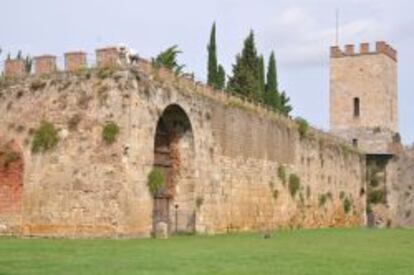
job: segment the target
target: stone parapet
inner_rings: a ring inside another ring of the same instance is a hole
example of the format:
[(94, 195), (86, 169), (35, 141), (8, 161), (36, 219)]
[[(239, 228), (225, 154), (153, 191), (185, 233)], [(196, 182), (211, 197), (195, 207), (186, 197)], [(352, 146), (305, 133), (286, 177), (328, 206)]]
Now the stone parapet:
[(81, 51), (77, 51), (79, 52), (71, 52), (65, 53), (65, 70), (71, 72), (73, 72), (87, 67), (86, 53)]
[(119, 64), (119, 53), (117, 48), (115, 47), (110, 47), (108, 48), (97, 49), (96, 52), (96, 64), (98, 68), (110, 67), (115, 66)]
[(26, 75), (27, 74), (25, 66), (25, 61), (22, 59), (9, 59), (5, 61), (5, 66), (4, 73), (6, 77), (21, 77)]
[(56, 60), (56, 56), (50, 55), (44, 55), (42, 56), (38, 56), (34, 58), (35, 70), (35, 74), (38, 75), (50, 74), (55, 72), (57, 71)]
[(355, 52), (355, 45), (351, 44), (346, 45), (343, 51), (339, 46), (335, 46), (331, 47), (330, 54), (331, 58), (339, 58), (343, 57), (356, 56), (372, 54), (383, 54), (389, 57), (395, 61), (397, 61), (397, 51), (384, 41), (379, 41), (375, 43), (375, 50), (370, 51), (370, 47), (369, 43), (361, 43), (359, 46), (359, 52)]

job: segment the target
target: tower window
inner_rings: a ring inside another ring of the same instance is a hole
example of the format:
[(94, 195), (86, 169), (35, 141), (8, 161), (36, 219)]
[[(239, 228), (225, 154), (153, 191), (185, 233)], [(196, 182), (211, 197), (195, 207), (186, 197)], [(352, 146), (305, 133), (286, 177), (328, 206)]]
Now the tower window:
[(358, 148), (358, 139), (353, 139), (352, 141), (353, 147)]
[(360, 117), (360, 100), (357, 96), (355, 99), (354, 97), (353, 103), (354, 117), (356, 118)]

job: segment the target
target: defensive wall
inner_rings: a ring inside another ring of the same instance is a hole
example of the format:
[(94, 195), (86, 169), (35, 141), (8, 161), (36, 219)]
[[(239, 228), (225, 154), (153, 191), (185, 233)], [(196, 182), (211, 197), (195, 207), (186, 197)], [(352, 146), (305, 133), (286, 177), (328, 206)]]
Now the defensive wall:
[[(66, 54), (65, 71), (58, 71), (54, 55), (35, 58), (34, 73), (28, 75), (21, 60), (6, 61), (5, 76), (0, 85), (0, 196), (0, 230), (2, 234), (33, 236), (88, 237), (149, 236), (154, 228), (154, 198), (147, 188), (147, 177), (156, 165), (165, 165), (173, 175), (172, 195), (167, 200), (166, 214), (171, 232), (217, 233), (285, 228), (356, 227), (365, 225), (366, 181), (365, 156), (341, 140), (312, 128), (307, 128), (251, 102), (176, 75), (162, 68), (155, 68), (144, 59), (131, 66), (120, 66), (113, 49), (97, 50), (97, 68), (87, 68), (83, 52)], [(33, 141), (35, 133), (45, 122), (57, 129), (58, 139), (56, 147), (46, 151), (34, 152)], [(109, 144), (102, 139), (102, 132), (106, 122), (114, 122), (120, 130), (115, 143)]]

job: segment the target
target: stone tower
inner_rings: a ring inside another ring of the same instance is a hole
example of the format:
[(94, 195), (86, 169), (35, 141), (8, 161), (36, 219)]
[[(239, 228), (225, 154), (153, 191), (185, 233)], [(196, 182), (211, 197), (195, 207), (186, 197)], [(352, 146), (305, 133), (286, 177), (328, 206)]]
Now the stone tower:
[(372, 52), (368, 43), (361, 43), (359, 52), (355, 51), (354, 45), (346, 45), (344, 51), (337, 46), (331, 47), (330, 58), (330, 125), (332, 133), (347, 140), (367, 153), (373, 155), (393, 155), (395, 148), (395, 144), (399, 144), (398, 123), (397, 90), (397, 52), (385, 42), (377, 42)]

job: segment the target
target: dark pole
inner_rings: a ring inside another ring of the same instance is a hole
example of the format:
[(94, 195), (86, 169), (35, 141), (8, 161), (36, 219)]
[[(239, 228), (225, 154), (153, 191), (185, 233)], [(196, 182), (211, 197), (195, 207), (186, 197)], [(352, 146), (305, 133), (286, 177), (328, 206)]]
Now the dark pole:
[(178, 204), (175, 204), (175, 232), (177, 235), (178, 231), (178, 208), (179, 208)]

